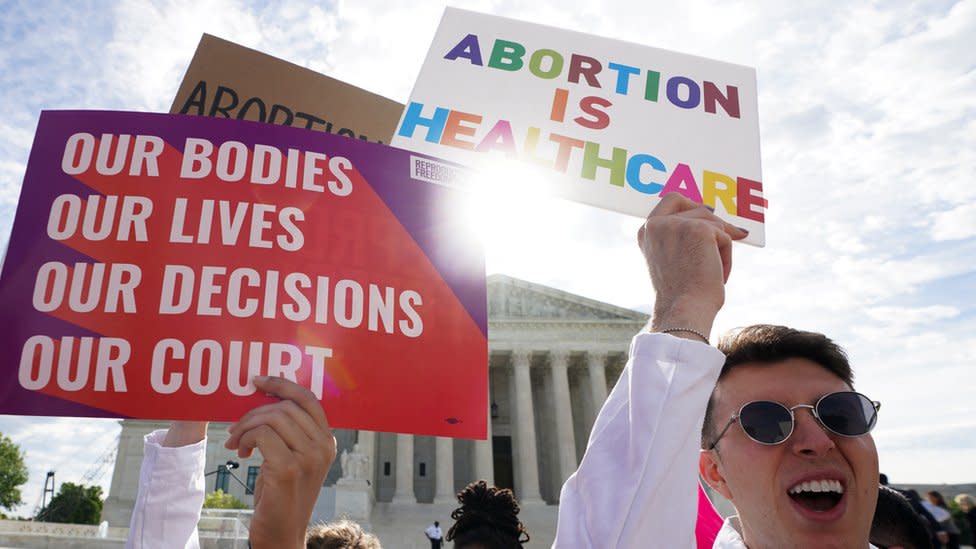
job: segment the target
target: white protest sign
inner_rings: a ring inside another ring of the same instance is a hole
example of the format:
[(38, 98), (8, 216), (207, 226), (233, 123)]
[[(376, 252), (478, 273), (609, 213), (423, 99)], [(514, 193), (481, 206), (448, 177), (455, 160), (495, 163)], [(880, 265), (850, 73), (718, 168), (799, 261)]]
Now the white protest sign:
[(764, 213), (767, 205), (762, 189), (755, 69), (621, 41), (488, 15), (447, 8), (392, 142), (394, 146), (476, 166), (496, 163), (501, 158), (517, 159), (559, 176), (544, 182), (534, 175), (518, 185), (544, 185), (557, 196), (644, 218), (664, 193), (675, 191), (715, 209), (717, 215), (751, 232), (745, 242), (764, 246)]

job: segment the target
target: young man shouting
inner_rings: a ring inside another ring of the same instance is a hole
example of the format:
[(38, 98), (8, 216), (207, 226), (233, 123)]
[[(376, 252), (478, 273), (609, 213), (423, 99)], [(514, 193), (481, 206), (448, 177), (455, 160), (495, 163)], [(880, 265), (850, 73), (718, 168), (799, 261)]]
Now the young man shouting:
[(731, 244), (747, 233), (719, 219), (705, 208), (673, 193), (663, 198), (637, 234), (656, 294), (651, 333), (638, 334), (632, 344), (629, 362), (597, 419), (581, 465), (562, 487), (555, 547), (605, 547), (694, 548), (698, 475), (735, 505), (739, 515), (725, 523), (713, 546), (722, 549), (866, 549), (878, 493), (878, 458), (870, 431), (875, 423), (879, 404), (853, 391), (851, 371), (843, 351), (823, 335), (773, 326), (751, 326), (723, 341), (717, 349), (708, 345), (712, 324), (725, 299), (724, 286), (731, 272)]

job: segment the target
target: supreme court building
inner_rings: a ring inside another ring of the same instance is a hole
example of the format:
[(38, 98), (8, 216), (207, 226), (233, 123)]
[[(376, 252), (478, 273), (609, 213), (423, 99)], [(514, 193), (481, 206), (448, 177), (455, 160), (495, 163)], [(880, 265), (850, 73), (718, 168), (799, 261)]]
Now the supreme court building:
[[(521, 516), (532, 534), (531, 546), (548, 546), (552, 540), (561, 484), (576, 468), (582, 457), (593, 421), (624, 366), (631, 337), (646, 325), (648, 315), (503, 275), (488, 277), (489, 348), (489, 438), (485, 441), (345, 430), (336, 430), (339, 455), (327, 478), (314, 516), (324, 521), (343, 514), (364, 523), (379, 536), (385, 547), (424, 547), (423, 527), (437, 519), (445, 528), (451, 524), (450, 512), (456, 505), (455, 493), (477, 478), (513, 489), (523, 509)], [(136, 495), (145, 433), (167, 426), (167, 422), (123, 420), (115, 470), (102, 518), (114, 526), (127, 526)], [(252, 489), (260, 466), (260, 457), (243, 460), (222, 447), (227, 437), (222, 423), (210, 426), (207, 453), (207, 492), (220, 488), (253, 505)], [(436, 394), (414, 395), (417, 400), (438, 398)], [(229, 461), (240, 465), (236, 468), (221, 466)]]

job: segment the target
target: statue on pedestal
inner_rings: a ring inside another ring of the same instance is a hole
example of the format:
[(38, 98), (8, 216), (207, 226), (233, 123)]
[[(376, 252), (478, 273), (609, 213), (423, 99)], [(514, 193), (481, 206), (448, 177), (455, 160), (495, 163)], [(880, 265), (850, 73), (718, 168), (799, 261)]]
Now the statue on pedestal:
[(336, 484), (336, 502), (335, 506), (336, 516), (344, 515), (362, 524), (367, 524), (373, 504), (373, 494), (368, 479), (370, 458), (360, 451), (360, 447), (357, 442), (350, 451), (344, 449), (340, 457), (342, 475)]
[(351, 452), (344, 449), (340, 457), (340, 463), (342, 471), (342, 475), (341, 480), (350, 481), (359, 481), (366, 480), (368, 468), (370, 461), (369, 457), (361, 453), (359, 443), (355, 443)]

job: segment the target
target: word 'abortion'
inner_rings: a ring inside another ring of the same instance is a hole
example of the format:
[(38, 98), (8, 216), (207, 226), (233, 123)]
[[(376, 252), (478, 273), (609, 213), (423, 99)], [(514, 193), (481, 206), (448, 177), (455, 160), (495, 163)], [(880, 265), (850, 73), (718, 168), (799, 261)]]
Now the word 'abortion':
[[(239, 120), (249, 120), (285, 126), (290, 126), (336, 134), (342, 136), (356, 138), (357, 134), (353, 129), (341, 127), (322, 117), (257, 96), (246, 97), (242, 100), (239, 92), (233, 88), (211, 82), (212, 95), (208, 95), (207, 80), (201, 80), (195, 85), (178, 113), (221, 118), (235, 118)], [(358, 138), (365, 141), (371, 140), (368, 136), (358, 133)], [(379, 144), (384, 140), (376, 139)]]
[[(207, 139), (186, 137), (180, 169), (180, 177), (184, 179), (201, 179), (213, 176), (222, 181), (229, 182), (247, 181), (257, 185), (282, 185), (287, 188), (323, 193), (327, 191), (336, 196), (348, 196), (354, 187), (350, 175), (354, 168), (349, 158), (290, 148), (286, 151), (270, 145), (256, 144), (250, 148), (242, 142), (230, 140), (216, 145)], [(166, 149), (162, 137), (147, 135), (122, 135), (103, 134), (99, 140), (89, 133), (80, 132), (72, 135), (67, 140), (62, 159), (62, 170), (69, 175), (83, 174), (94, 168), (99, 175), (108, 176), (120, 175), (128, 165), (128, 175), (159, 177), (159, 158)]]
[[(332, 321), (343, 328), (354, 329), (364, 326), (370, 331), (400, 334), (412, 338), (422, 336), (424, 326), (420, 311), (423, 301), (421, 294), (412, 289), (403, 290), (371, 283), (365, 285), (352, 279), (333, 280), (327, 276), (312, 276), (299, 272), (284, 273), (274, 270), (260, 271), (247, 267), (203, 266), (197, 269), (184, 265), (165, 265), (158, 303), (158, 314), (165, 315), (195, 314), (199, 316), (219, 317), (225, 314), (238, 318), (260, 317), (271, 320), (282, 318), (295, 322), (311, 321), (325, 325)], [(66, 309), (76, 313), (88, 313), (99, 310), (109, 313), (138, 313), (136, 293), (143, 279), (141, 267), (133, 264), (76, 263), (71, 267), (61, 262), (51, 261), (42, 265), (38, 271), (32, 297), (33, 308), (41, 313)]]
[[(178, 339), (168, 338), (159, 341), (153, 346), (150, 370), (151, 389), (158, 394), (174, 394), (184, 386), (195, 395), (212, 395), (224, 384), (230, 393), (237, 396), (249, 396), (257, 391), (250, 379), (259, 375), (285, 378), (308, 387), (318, 399), (322, 399), (327, 360), (333, 356), (333, 348), (272, 342), (198, 340), (188, 345)], [(75, 392), (88, 388), (97, 392), (129, 392), (125, 369), (132, 355), (132, 346), (128, 340), (114, 337), (85, 337), (63, 336), (57, 339), (44, 335), (36, 335), (27, 339), (22, 349), (18, 371), (18, 381), (23, 388), (36, 391), (55, 386), (64, 391)]]
[[(620, 187), (626, 187), (643, 194), (662, 195), (671, 192), (679, 192), (694, 201), (715, 208), (720, 206), (730, 214), (762, 223), (767, 202), (762, 196), (762, 183), (745, 177), (735, 177), (707, 169), (695, 173), (687, 163), (678, 163), (670, 168), (656, 156), (642, 152), (633, 153), (621, 147), (601, 147), (600, 143), (584, 140), (553, 132), (546, 134), (538, 127), (527, 127), (520, 147), (511, 121), (499, 119), (493, 123), (480, 115), (439, 107), (425, 111), (423, 103), (411, 102), (406, 109), (398, 134), (409, 140), (420, 127), (425, 131), (424, 141), (480, 153), (497, 152), (567, 174), (571, 163), (579, 166), (580, 178), (596, 181), (600, 170), (606, 170), (608, 183)], [(667, 176), (662, 183), (660, 173)]]
[[(487, 65), (483, 61), (478, 35), (468, 34), (457, 43), (443, 58), (450, 61), (465, 59), (473, 65), (506, 71), (516, 72), (526, 67), (531, 74), (541, 79), (550, 80), (556, 79), (564, 75), (565, 56), (553, 49), (542, 48), (530, 53), (527, 64), (525, 58), (527, 51), (524, 45), (514, 41), (495, 39)], [(695, 80), (686, 76), (676, 75), (667, 78), (665, 84), (665, 96), (670, 104), (683, 109), (694, 109), (703, 106), (706, 113), (717, 114), (717, 106), (721, 106), (727, 116), (738, 119), (740, 115), (738, 86), (726, 85), (724, 94), (715, 83), (705, 80), (701, 85)], [(661, 72), (615, 62), (608, 62), (606, 68), (615, 73), (614, 93), (625, 96), (633, 94), (640, 87), (645, 101), (659, 102), (661, 82)], [(596, 58), (572, 52), (565, 75), (566, 82), (580, 84), (583, 80), (590, 88), (602, 88), (599, 76), (604, 70), (604, 64)], [(639, 80), (643, 71), (643, 86), (630, 86), (635, 77)]]

